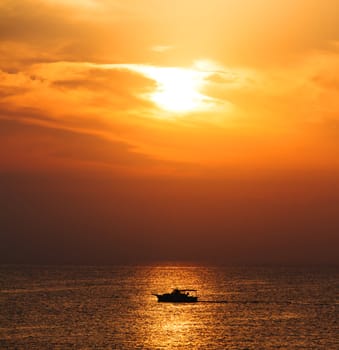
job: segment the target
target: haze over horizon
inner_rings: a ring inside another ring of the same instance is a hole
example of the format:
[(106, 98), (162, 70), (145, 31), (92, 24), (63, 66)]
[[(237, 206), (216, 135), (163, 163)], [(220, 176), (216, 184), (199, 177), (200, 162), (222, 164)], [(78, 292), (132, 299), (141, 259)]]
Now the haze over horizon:
[(339, 264), (339, 17), (337, 0), (264, 1), (236, 0), (138, 0), (4, 0), (0, 7), (0, 263), (42, 263), (125, 264), (176, 261), (226, 264), (230, 263)]

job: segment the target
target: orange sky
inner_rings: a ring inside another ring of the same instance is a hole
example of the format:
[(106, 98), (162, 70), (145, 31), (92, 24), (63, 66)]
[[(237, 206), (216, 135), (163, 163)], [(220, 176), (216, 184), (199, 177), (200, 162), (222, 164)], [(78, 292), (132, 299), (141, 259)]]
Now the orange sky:
[[(235, 259), (246, 256), (253, 245), (253, 261), (264, 254), (256, 241), (267, 242), (267, 260), (298, 260), (299, 255), (310, 261), (336, 261), (339, 225), (339, 25), (338, 1), (334, 0), (265, 1), (259, 0), (3, 0), (0, 6), (0, 175), (3, 179), (1, 187), (5, 194), (0, 203), (6, 212), (0, 232), (9, 246), (18, 251), (23, 235), (58, 227), (40, 246), (22, 251), (29, 261), (48, 256), (44, 252), (61, 230), (78, 233), (69, 241), (77, 242), (87, 226), (96, 229), (98, 251), (108, 245), (114, 252), (115, 237), (122, 237), (117, 261), (131, 259), (122, 251), (132, 251), (143, 260), (161, 259), (162, 253), (167, 259), (188, 258), (224, 261), (230, 252), (220, 246), (232, 245)], [(188, 243), (177, 253), (169, 254), (165, 237), (155, 248), (160, 254), (154, 254), (147, 248), (138, 255), (132, 241), (149, 242), (171, 230), (191, 236), (198, 232), (201, 243), (190, 249)], [(66, 254), (68, 261), (77, 260), (71, 243), (66, 240), (65, 247), (60, 243), (59, 255)], [(23, 191), (37, 208), (32, 214), (20, 199)], [(216, 236), (204, 256), (203, 248), (211, 231)], [(69, 212), (61, 228), (59, 216), (64, 206)], [(100, 210), (91, 207), (82, 208), (82, 201), (94, 201)], [(82, 259), (99, 256), (84, 249)], [(26, 216), (31, 229), (24, 224), (12, 225)], [(38, 212), (48, 207), (42, 224)], [(6, 261), (17, 261), (9, 252)], [(123, 205), (117, 200), (115, 190), (123, 199)], [(310, 249), (303, 247), (305, 241), (310, 242)], [(55, 180), (61, 189), (55, 192)]]

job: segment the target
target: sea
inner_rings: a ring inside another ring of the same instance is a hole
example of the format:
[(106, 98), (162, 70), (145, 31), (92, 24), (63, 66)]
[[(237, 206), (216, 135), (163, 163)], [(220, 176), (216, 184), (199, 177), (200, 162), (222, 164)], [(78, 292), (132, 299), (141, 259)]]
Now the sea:
[[(339, 288), (339, 273), (337, 267), (318, 267), (244, 266), (238, 267), (188, 266), (171, 263), (151, 266), (0, 266), (0, 349), (35, 349), (39, 350), (56, 349), (201, 349), (317, 349), (339, 350), (338, 304)], [(164, 293), (176, 288), (198, 289), (199, 302), (183, 304), (159, 303), (153, 293)]]

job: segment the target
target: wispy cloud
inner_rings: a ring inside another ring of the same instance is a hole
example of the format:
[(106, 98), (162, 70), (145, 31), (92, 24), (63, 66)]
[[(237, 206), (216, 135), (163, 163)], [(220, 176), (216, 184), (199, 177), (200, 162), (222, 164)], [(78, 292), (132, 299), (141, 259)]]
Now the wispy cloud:
[(172, 50), (174, 47), (170, 45), (154, 45), (156, 46), (152, 46), (151, 49), (152, 51), (162, 53)]

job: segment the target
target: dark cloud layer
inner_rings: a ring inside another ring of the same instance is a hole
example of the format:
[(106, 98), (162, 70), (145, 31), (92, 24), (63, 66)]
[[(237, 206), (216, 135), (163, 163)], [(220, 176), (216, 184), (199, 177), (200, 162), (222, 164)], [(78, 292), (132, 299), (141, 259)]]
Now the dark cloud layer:
[(212, 263), (272, 263), (304, 263), (313, 262), (332, 263), (337, 262), (337, 241), (336, 234), (339, 228), (336, 218), (338, 210), (339, 190), (333, 176), (317, 174), (305, 182), (302, 176), (299, 181), (289, 178), (261, 179), (256, 181), (231, 179), (219, 181), (199, 180), (152, 179), (108, 177), (97, 177), (91, 173), (83, 174), (36, 174), (32, 173), (2, 173), (0, 182), (1, 226), (2, 244), (0, 248), (1, 262), (60, 263), (129, 263), (167, 260), (206, 261)]
[[(49, 157), (67, 162), (91, 162), (111, 166), (131, 165), (138, 166), (151, 166), (159, 163), (146, 156), (139, 154), (132, 150), (132, 147), (125, 143), (106, 140), (100, 137), (93, 135), (70, 131), (63, 128), (52, 128), (18, 122), (6, 119), (0, 120), (0, 134), (2, 141), (2, 147), (0, 151), (0, 158), (4, 164), (6, 160), (10, 158), (15, 159), (18, 155), (24, 162), (20, 165), (23, 170), (34, 159), (34, 155), (41, 157)], [(40, 115), (40, 120), (48, 120), (48, 118), (44, 119)], [(30, 155), (33, 155), (32, 159), (30, 161)], [(38, 116), (34, 114), (35, 118)]]

